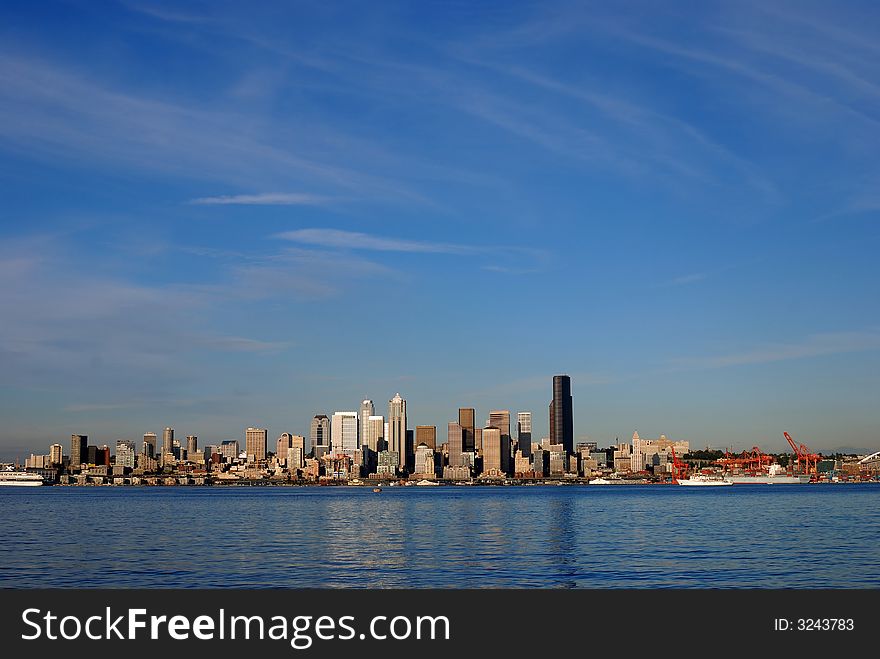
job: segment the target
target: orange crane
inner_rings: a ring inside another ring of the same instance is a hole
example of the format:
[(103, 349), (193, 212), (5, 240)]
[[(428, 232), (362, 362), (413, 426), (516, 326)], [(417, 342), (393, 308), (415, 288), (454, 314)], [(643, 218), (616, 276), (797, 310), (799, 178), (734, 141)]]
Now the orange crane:
[(678, 484), (679, 479), (686, 479), (687, 475), (688, 465), (678, 459), (673, 446), (671, 447), (673, 460), (672, 471), (672, 481), (674, 484)]
[(805, 474), (818, 474), (817, 466), (821, 456), (812, 452), (805, 444), (796, 444), (792, 437), (788, 432), (783, 432), (784, 436), (795, 453), (797, 461), (798, 470)]

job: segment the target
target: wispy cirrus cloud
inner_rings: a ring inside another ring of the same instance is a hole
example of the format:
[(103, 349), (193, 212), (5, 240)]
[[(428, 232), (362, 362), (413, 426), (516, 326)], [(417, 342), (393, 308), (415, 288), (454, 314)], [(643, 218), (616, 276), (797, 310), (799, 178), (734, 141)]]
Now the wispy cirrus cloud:
[(880, 350), (880, 332), (871, 332), (855, 331), (853, 332), (836, 332), (812, 334), (797, 342), (768, 344), (744, 351), (722, 355), (680, 359), (675, 362), (680, 368), (720, 368), (745, 365), (753, 365), (839, 354)]
[(197, 198), (190, 200), (189, 204), (200, 205), (295, 205), (314, 206), (325, 205), (333, 200), (329, 197), (307, 193), (260, 193), (256, 194), (223, 195)]
[(417, 241), (383, 237), (364, 233), (333, 229), (307, 228), (279, 233), (274, 237), (289, 241), (329, 248), (342, 249), (423, 253), (472, 254), (479, 252), (478, 248), (465, 245), (437, 242)]

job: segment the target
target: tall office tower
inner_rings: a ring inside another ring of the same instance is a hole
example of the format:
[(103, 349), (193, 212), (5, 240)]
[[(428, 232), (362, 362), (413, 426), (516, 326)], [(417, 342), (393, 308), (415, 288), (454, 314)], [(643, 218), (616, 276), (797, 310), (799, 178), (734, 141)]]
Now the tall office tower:
[(277, 460), (286, 465), (288, 451), (293, 445), (293, 434), (285, 432), (278, 437), (276, 441), (276, 447), (275, 454)]
[(82, 463), (86, 462), (87, 454), (87, 435), (83, 435), (71, 434), (71, 440), (70, 463), (71, 468), (74, 469), (79, 470)]
[(348, 412), (335, 412), (332, 417), (331, 428), (331, 435), (332, 439), (331, 452), (334, 455), (344, 454), (353, 456), (358, 451), (358, 413), (353, 411)]
[(304, 467), (305, 449), (305, 436), (291, 435), (290, 445), (287, 449), (286, 463), (287, 469), (301, 469)]
[(417, 446), (423, 443), (433, 450), (436, 450), (436, 426), (416, 425), (415, 445)]
[(198, 451), (198, 445), (197, 436), (187, 436), (187, 449), (186, 447), (187, 454), (187, 458), (191, 461), (195, 459), (194, 457)]
[(249, 463), (264, 460), (266, 459), (267, 447), (268, 429), (262, 429), (250, 427), (246, 429), (246, 446), (247, 460)]
[(397, 392), (394, 397), (389, 401), (389, 430), (387, 438), (388, 448), (390, 451), (398, 453), (399, 465), (400, 469), (405, 469), (407, 462), (407, 434), (406, 401)]
[(550, 445), (561, 444), (568, 455), (574, 452), (573, 432), (573, 416), (570, 376), (566, 375), (555, 375), (553, 379), (553, 398), (550, 404)]
[(483, 445), (483, 473), (489, 475), (501, 475), (506, 472), (504, 453), (504, 447), (505, 443), (501, 434), (501, 430), (495, 427), (488, 427), (483, 429), (482, 437)]
[[(507, 459), (511, 454), (511, 448), (512, 441), (510, 427), (510, 410), (497, 410), (495, 411), (490, 411), (488, 426), (498, 428), (501, 432), (502, 444), (506, 444), (503, 454)], [(509, 464), (505, 461), (501, 463), (504, 471), (509, 471)]]
[(319, 446), (327, 447), (323, 450), (329, 450), (331, 431), (329, 418), (326, 415), (320, 414), (314, 416), (311, 423), (310, 434), (310, 441), (312, 450)]
[(482, 428), (474, 428), (474, 451), (482, 454)]
[(127, 468), (134, 469), (135, 465), (135, 444), (133, 441), (123, 440), (117, 440), (116, 445), (116, 466), (122, 466)]
[(463, 450), (463, 442), (464, 430), (460, 423), (452, 422), (448, 422), (447, 445), (449, 467), (457, 467), (463, 465), (463, 460), (462, 456)]
[(532, 421), (532, 417), (531, 412), (517, 412), (517, 441), (519, 450), (524, 457), (530, 457), (531, 453)]
[(58, 465), (62, 463), (63, 459), (63, 446), (60, 444), (52, 444), (50, 447), (50, 464), (54, 465)]
[(475, 412), (474, 408), (459, 408), (459, 419), (458, 423), (462, 428), (462, 452), (471, 452), (476, 449), (475, 440)]
[(166, 427), (163, 432), (163, 441), (162, 452), (163, 456), (169, 453), (173, 453), (174, 429), (170, 427)]
[(368, 417), (366, 439), (362, 444), (377, 453), (385, 449), (385, 422), (383, 416), (372, 415)]
[(158, 445), (156, 433), (145, 433), (143, 437), (143, 448), (142, 452), (146, 457), (153, 458), (157, 457), (157, 447)]
[(358, 438), (359, 446), (362, 446), (366, 444), (368, 429), (367, 429), (369, 417), (375, 415), (374, 405), (372, 400), (365, 399), (361, 402), (359, 413), (359, 434)]

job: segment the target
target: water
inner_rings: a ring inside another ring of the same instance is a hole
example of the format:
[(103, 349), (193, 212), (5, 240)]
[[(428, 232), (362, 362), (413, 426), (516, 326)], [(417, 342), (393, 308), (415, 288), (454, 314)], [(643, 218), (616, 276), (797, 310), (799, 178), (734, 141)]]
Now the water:
[(880, 587), (880, 484), (845, 485), (741, 485), (725, 488), (682, 488), (671, 486), (470, 487), (386, 488), (378, 495), (368, 487), (252, 487), (0, 488), (0, 587), (239, 587), (426, 588), (430, 587), (661, 588), (845, 588)]

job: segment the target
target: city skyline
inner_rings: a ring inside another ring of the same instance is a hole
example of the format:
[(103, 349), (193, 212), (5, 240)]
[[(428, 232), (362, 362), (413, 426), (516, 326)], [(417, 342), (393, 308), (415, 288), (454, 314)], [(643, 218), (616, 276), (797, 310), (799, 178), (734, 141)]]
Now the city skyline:
[(312, 415), (358, 409), (365, 399), (390, 423), (386, 400), (405, 391), (408, 428), (430, 424), (442, 438), (460, 405), (476, 408), (478, 427), (491, 411), (532, 410), (535, 438), (548, 435), (546, 374), (568, 372), (574, 384), (573, 442), (666, 434), (716, 446), (777, 448), (784, 428), (817, 449), (880, 448), (876, 400), (880, 386), (880, 279), (872, 268), (880, 237), (877, 34), (873, 7), (855, 3), (737, 3), (589, 5), (513, 1), (508, 3), (339, 5), (109, 2), (97, 9), (83, 2), (3, 3), (0, 74), (0, 459), (15, 459), (80, 432), (112, 442), (154, 431), (164, 451), (163, 426), (219, 441), (250, 425), (309, 435)]

